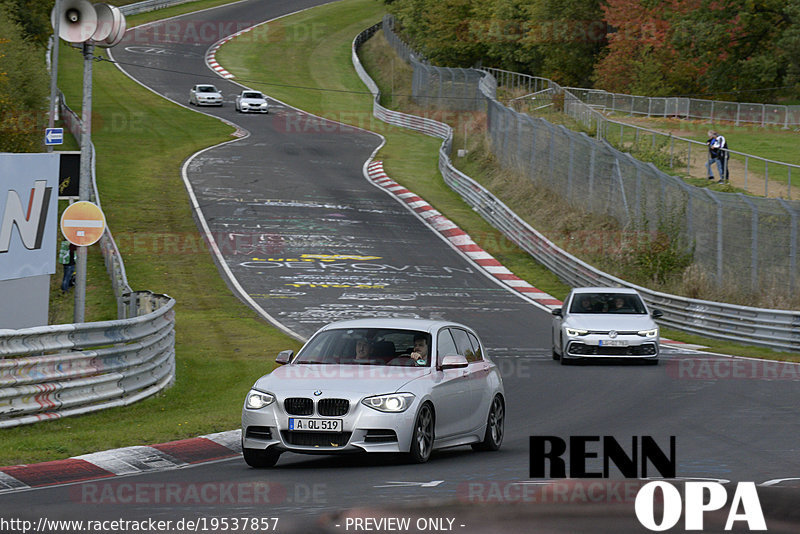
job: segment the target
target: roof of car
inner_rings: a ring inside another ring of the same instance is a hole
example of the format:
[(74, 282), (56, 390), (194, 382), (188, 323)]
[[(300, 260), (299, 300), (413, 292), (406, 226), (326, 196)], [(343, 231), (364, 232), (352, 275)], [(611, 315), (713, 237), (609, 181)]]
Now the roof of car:
[(635, 294), (639, 294), (636, 290), (631, 288), (617, 287), (582, 287), (580, 288), (573, 288), (573, 293), (616, 293)]
[(447, 326), (460, 326), (472, 330), (472, 329), (462, 324), (450, 321), (404, 318), (371, 318), (369, 319), (359, 319), (334, 322), (323, 327), (324, 330), (350, 328), (389, 328), (415, 330), (426, 331), (430, 331)]

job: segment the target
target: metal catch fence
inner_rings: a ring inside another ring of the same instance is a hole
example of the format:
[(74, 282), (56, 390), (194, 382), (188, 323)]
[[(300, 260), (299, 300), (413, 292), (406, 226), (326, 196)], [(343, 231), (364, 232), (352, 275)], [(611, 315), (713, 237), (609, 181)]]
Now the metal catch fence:
[[(551, 109), (554, 98), (562, 100), (563, 112), (599, 139), (604, 139), (616, 147), (637, 153), (642, 152), (659, 159), (663, 167), (693, 178), (705, 179), (709, 172), (706, 164), (709, 160), (707, 143), (610, 119), (598, 111), (605, 108), (590, 103), (595, 91), (561, 86), (549, 80), (524, 74), (491, 68), (481, 69), (490, 73), (498, 80), (498, 85), (509, 95), (502, 101), (507, 101), (517, 111), (534, 115), (540, 115)], [(728, 148), (728, 174), (742, 176), (744, 189), (770, 197), (770, 191), (783, 195), (788, 199), (798, 196), (797, 184), (793, 188), (792, 179), (797, 182), (800, 175), (800, 166), (757, 156)], [(530, 92), (527, 87), (547, 87), (548, 91)]]
[[(686, 250), (692, 252), (694, 262), (718, 284), (758, 293), (767, 287), (794, 293), (798, 292), (798, 218), (800, 202), (782, 199), (751, 197), (735, 193), (717, 192), (691, 186), (648, 163), (644, 163), (617, 149), (602, 138), (596, 139), (515, 110), (501, 103), (491, 94), (468, 100), (463, 96), (479, 91), (482, 84), (530, 88), (535, 90), (558, 89), (558, 85), (543, 79), (535, 80), (505, 72), (499, 73), (500, 81), (491, 74), (496, 71), (436, 67), (415, 61), (412, 52), (410, 62), (414, 70), (413, 99), (420, 105), (430, 104), (445, 110), (456, 100), (460, 110), (470, 106), (487, 111), (488, 133), (492, 150), (503, 166), (516, 170), (590, 212), (615, 218), (627, 231), (660, 231), (684, 244)], [(495, 82), (487, 82), (468, 74), (455, 74), (451, 71), (484, 72), (483, 76), (495, 78)], [(564, 92), (564, 101), (586, 110), (588, 106)], [(392, 34), (391, 24), (384, 24), (384, 33)], [(597, 120), (599, 113), (587, 110)], [(394, 35), (389, 42), (400, 40)]]
[[(569, 198), (577, 198), (603, 213), (610, 209), (624, 220), (656, 216), (660, 209), (685, 210), (682, 220), (687, 228), (713, 250), (713, 267), (728, 274), (723, 252), (734, 247), (725, 240), (739, 241), (732, 232), (720, 232), (735, 219), (722, 208), (730, 208), (707, 191), (691, 187), (648, 164), (644, 164), (602, 142), (517, 112), (499, 103), (493, 96), (498, 82), (488, 73), (476, 83), (483, 96), (492, 144), (503, 164), (528, 170), (532, 180), (558, 185)], [(630, 284), (598, 270), (562, 250), (531, 227), (482, 186), (455, 168), (449, 157), (452, 144), (452, 128), (443, 124), (449, 131), (430, 134), (444, 139), (438, 164), (445, 181), (492, 224), (570, 285), (628, 286), (638, 289), (649, 303), (668, 312), (660, 323), (679, 329), (711, 337), (793, 351), (800, 350), (800, 313), (713, 302), (660, 293)], [(377, 30), (375, 26), (356, 37), (351, 55), (356, 70), (375, 96), (373, 108), (377, 117), (408, 116), (382, 107), (377, 87), (361, 66), (357, 53), (358, 46)], [(777, 205), (772, 199), (742, 199), (742, 195), (726, 195), (735, 202), (742, 202), (750, 211), (750, 232), (761, 228), (757, 217), (768, 209), (755, 201)], [(756, 269), (745, 269), (754, 283), (762, 251), (752, 244), (765, 242), (749, 235), (744, 256)], [(795, 285), (797, 230), (789, 233), (789, 256), (782, 265), (791, 271), (790, 285)], [(419, 96), (429, 99), (438, 92), (442, 80), (454, 79), (446, 74), (436, 76), (434, 83), (420, 83), (430, 93)], [(777, 199), (777, 204), (790, 216), (792, 227), (796, 229), (798, 206)], [(430, 72), (430, 64), (423, 68), (412, 58), (411, 63), (415, 70)], [(397, 40), (389, 25), (383, 24), (384, 33)]]

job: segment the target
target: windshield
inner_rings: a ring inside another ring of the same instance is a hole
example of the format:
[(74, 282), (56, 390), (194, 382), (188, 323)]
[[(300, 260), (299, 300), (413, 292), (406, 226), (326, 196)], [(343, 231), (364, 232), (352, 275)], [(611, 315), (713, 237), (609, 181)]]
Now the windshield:
[(255, 92), (246, 92), (242, 94), (243, 99), (244, 98), (257, 99), (261, 99), (262, 97), (261, 93)]
[(385, 366), (390, 365), (425, 367), (430, 366), (429, 349), (431, 345), (430, 334), (420, 331), (374, 328), (361, 328), (357, 329), (339, 329), (325, 331), (314, 337), (300, 352), (292, 364), (344, 364)]
[(578, 293), (573, 296), (572, 302), (570, 308), (570, 313), (587, 314), (645, 314), (646, 310), (643, 302), (638, 294), (622, 293)]
[(213, 86), (199, 86), (198, 88), (198, 92), (209, 93), (214, 93), (218, 92), (216, 88)]

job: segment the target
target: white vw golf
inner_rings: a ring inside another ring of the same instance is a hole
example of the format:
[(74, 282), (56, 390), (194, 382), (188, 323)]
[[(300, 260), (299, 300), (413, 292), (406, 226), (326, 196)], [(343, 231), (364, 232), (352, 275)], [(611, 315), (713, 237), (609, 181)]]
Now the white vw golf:
[(663, 316), (660, 310), (649, 311), (641, 297), (634, 289), (623, 288), (589, 287), (573, 289), (565, 300), (563, 307), (553, 310), (552, 334), (553, 338), (553, 358), (565, 365), (579, 359), (612, 358), (646, 360), (656, 364), (659, 356), (659, 328), (654, 319)]

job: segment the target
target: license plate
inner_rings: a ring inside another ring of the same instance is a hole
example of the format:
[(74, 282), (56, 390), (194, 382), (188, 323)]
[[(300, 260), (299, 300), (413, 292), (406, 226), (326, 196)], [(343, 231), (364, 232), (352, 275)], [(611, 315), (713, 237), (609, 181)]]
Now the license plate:
[(599, 340), (599, 346), (618, 347), (624, 347), (628, 346), (628, 342), (624, 340)]
[(320, 419), (298, 418), (289, 418), (289, 431), (314, 431), (337, 432), (342, 432), (342, 420), (332, 419)]

